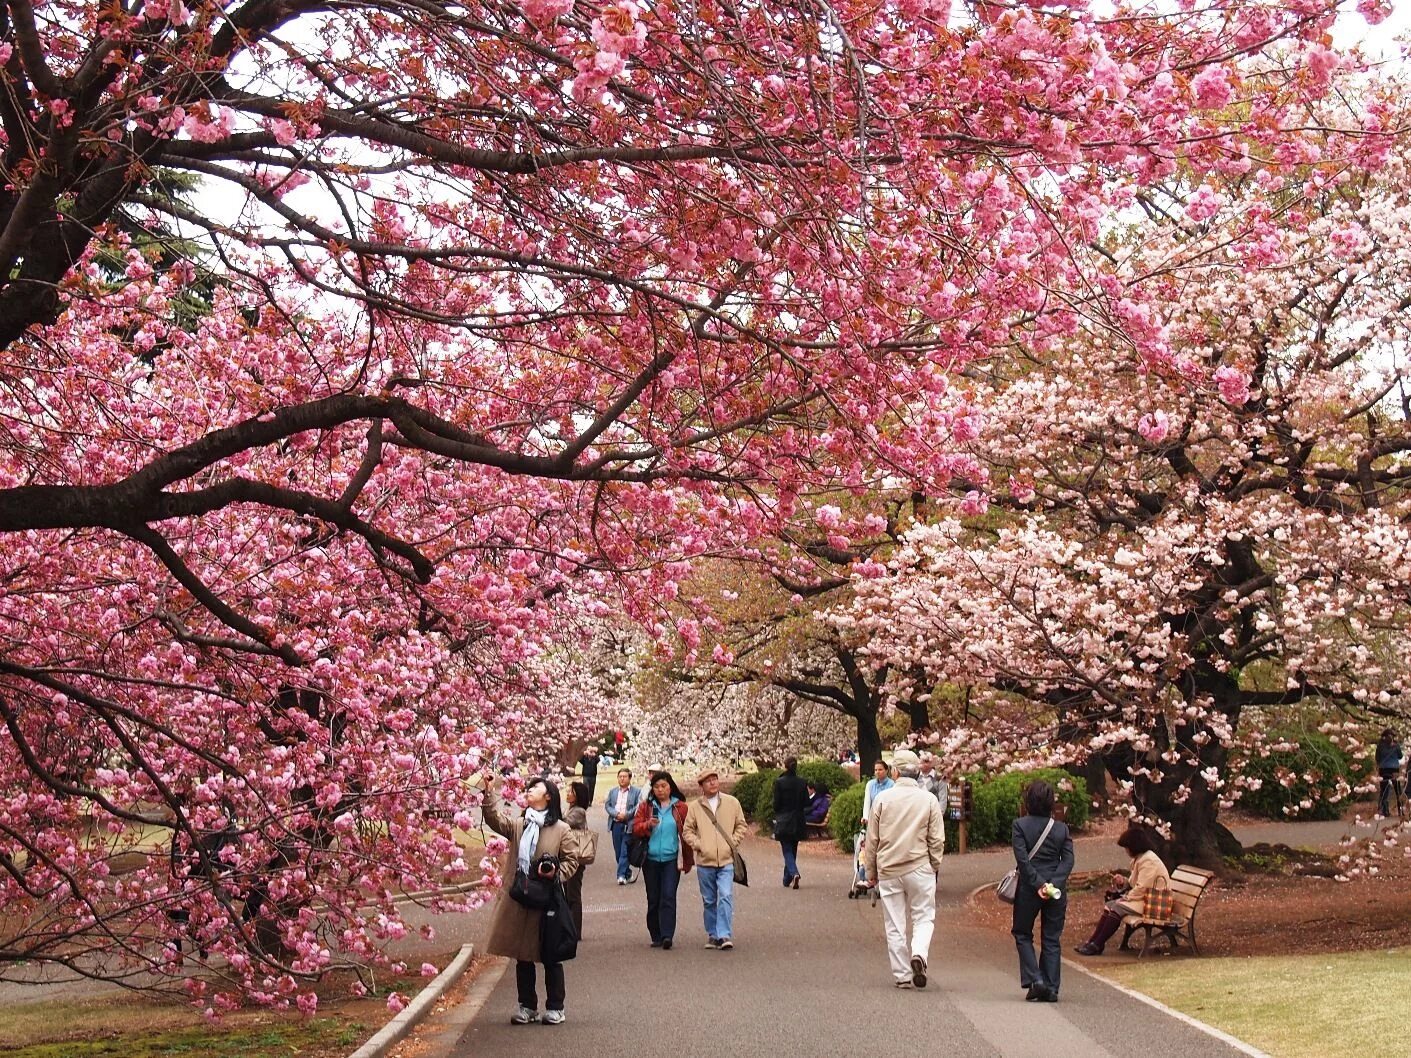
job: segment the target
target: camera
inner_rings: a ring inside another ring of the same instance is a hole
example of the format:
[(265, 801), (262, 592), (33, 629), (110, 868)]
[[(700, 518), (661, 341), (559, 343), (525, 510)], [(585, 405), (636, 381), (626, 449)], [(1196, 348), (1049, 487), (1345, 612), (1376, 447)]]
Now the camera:
[(557, 858), (551, 855), (545, 854), (537, 862), (535, 868), (536, 874), (541, 878), (552, 878), (557, 874), (559, 865)]

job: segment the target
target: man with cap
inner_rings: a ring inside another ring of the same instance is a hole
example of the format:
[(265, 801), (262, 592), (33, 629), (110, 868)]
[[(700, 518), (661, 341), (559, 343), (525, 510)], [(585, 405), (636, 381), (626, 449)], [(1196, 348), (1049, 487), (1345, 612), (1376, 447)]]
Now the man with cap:
[(682, 836), (694, 855), (704, 912), (704, 922), (708, 949), (727, 950), (734, 947), (732, 936), (734, 875), (733, 852), (743, 839), (747, 829), (747, 821), (740, 802), (732, 795), (720, 793), (719, 773), (713, 768), (706, 768), (697, 777), (702, 795), (690, 802)]
[(929, 949), (934, 927), (936, 888), (944, 850), (944, 816), (937, 798), (919, 785), (920, 759), (910, 750), (898, 750), (893, 757), (896, 785), (876, 795), (868, 821), (864, 852), (868, 886), (877, 888), (882, 902), (890, 966), (896, 987), (905, 989), (926, 987)]

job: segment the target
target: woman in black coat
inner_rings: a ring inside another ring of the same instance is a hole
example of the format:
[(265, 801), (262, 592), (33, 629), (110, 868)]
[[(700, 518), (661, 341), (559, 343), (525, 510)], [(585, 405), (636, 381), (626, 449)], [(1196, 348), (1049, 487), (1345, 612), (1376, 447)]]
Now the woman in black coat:
[[(1012, 843), (1019, 879), (1013, 911), (1012, 930), (1019, 956), (1021, 987), (1026, 988), (1028, 1001), (1057, 1002), (1059, 992), (1061, 959), (1061, 937), (1066, 917), (1068, 881), (1074, 866), (1074, 851), (1070, 833), (1065, 823), (1052, 819), (1055, 797), (1052, 785), (1039, 779), (1028, 786), (1024, 793), (1025, 815), (1015, 820), (1012, 829)], [(1041, 921), (1041, 954), (1036, 957), (1032, 931), (1037, 918)]]
[(785, 760), (785, 770), (775, 781), (773, 789), (774, 836), (780, 843), (783, 856), (783, 886), (798, 889), (800, 876), (797, 867), (796, 855), (799, 842), (806, 834), (806, 817), (809, 801), (806, 783), (797, 775), (797, 759), (791, 756)]

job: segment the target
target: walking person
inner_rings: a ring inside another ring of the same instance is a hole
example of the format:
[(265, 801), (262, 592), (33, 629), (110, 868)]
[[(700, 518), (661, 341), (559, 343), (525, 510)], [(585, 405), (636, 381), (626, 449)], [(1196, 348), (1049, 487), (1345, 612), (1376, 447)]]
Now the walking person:
[(1399, 813), (1402, 805), (1401, 792), (1398, 787), (1403, 756), (1401, 744), (1396, 740), (1394, 729), (1386, 728), (1381, 733), (1375, 748), (1375, 762), (1380, 781), (1379, 790), (1379, 814), (1384, 817), (1391, 815), (1391, 804), (1394, 794)]
[(635, 881), (628, 858), (633, 818), (642, 799), (642, 790), (632, 785), (632, 772), (624, 767), (617, 772), (617, 785), (607, 793), (605, 804), (616, 860), (617, 885), (625, 885)]
[(773, 786), (773, 826), (775, 839), (780, 843), (783, 860), (783, 886), (798, 889), (800, 877), (797, 865), (797, 852), (799, 843), (805, 836), (809, 797), (807, 786), (797, 773), (797, 760), (791, 756), (784, 760), (784, 772), (777, 777)]
[[(483, 807), (486, 824), (509, 841), (501, 875), (512, 879), (517, 869), (528, 875), (538, 871), (543, 857), (548, 870), (557, 864), (556, 877), (561, 884), (570, 880), (578, 871), (577, 859), (564, 840), (570, 829), (562, 819), (561, 799), (557, 787), (547, 779), (535, 778), (525, 787), (524, 796), (527, 806), (523, 811), (505, 802), (493, 785), (487, 789)], [(512, 1024), (526, 1024), (539, 1021), (535, 963), (542, 962), (541, 937), (542, 910), (535, 910), (513, 900), (508, 886), (501, 889), (493, 915), (485, 950), (516, 960), (517, 1006), (511, 1017)], [(566, 986), (563, 962), (544, 962), (546, 1001), (542, 1021), (546, 1024), (562, 1024), (565, 1019)]]
[(582, 779), (587, 791), (587, 799), (582, 806), (585, 810), (590, 806), (595, 795), (599, 758), (599, 749), (595, 746), (588, 746), (581, 756), (579, 762), (581, 769)]
[[(1057, 1002), (1060, 988), (1061, 938), (1066, 916), (1068, 880), (1074, 865), (1073, 845), (1067, 824), (1052, 818), (1055, 800), (1054, 787), (1038, 779), (1027, 787), (1022, 798), (1026, 814), (1015, 820), (1012, 827), (1012, 845), (1018, 872), (1018, 885), (1013, 907), (1012, 930), (1019, 958), (1021, 987), (1027, 988), (1027, 1001)], [(1036, 956), (1032, 932), (1037, 918), (1041, 924), (1041, 954)]]
[(889, 767), (885, 761), (879, 759), (874, 765), (874, 778), (869, 780), (865, 788), (862, 815), (862, 822), (865, 828), (869, 818), (872, 804), (877, 794), (892, 787), (894, 783)]
[(1170, 888), (1171, 881), (1168, 869), (1156, 852), (1155, 840), (1150, 830), (1139, 826), (1131, 826), (1119, 837), (1117, 843), (1132, 859), (1131, 869), (1125, 876), (1119, 872), (1112, 875), (1114, 887), (1108, 890), (1103, 911), (1090, 938), (1073, 950), (1084, 956), (1102, 955), (1108, 940), (1115, 934), (1125, 916), (1130, 914), (1145, 915), (1146, 893), (1153, 888)]
[(639, 804), (633, 819), (633, 834), (649, 841), (642, 869), (647, 899), (646, 921), (652, 947), (669, 950), (673, 947), (677, 915), (677, 892), (681, 874), (690, 872), (693, 862), (691, 849), (682, 842), (681, 836), (687, 817), (686, 799), (669, 773), (660, 770), (650, 777), (651, 796)]
[[(572, 781), (567, 788), (568, 806), (563, 818), (572, 832), (580, 832), (582, 837), (588, 837), (588, 819), (586, 807), (592, 803), (586, 784), (580, 781)], [(582, 889), (586, 863), (582, 861), (587, 854), (579, 845), (579, 869), (563, 886), (579, 940), (583, 937), (583, 920)]]
[(702, 795), (690, 803), (684, 830), (684, 840), (691, 847), (698, 870), (698, 882), (704, 907), (704, 924), (707, 936), (707, 948), (726, 950), (734, 948), (733, 933), (734, 853), (749, 827), (739, 801), (733, 795), (721, 793), (718, 771), (708, 768), (697, 776)]
[(890, 967), (896, 988), (926, 988), (929, 950), (934, 931), (936, 887), (944, 853), (944, 820), (936, 798), (918, 786), (919, 758), (909, 750), (896, 751), (893, 762), (898, 776), (894, 784), (881, 791), (872, 803), (864, 846), (864, 856), (868, 887), (876, 887), (881, 898)]

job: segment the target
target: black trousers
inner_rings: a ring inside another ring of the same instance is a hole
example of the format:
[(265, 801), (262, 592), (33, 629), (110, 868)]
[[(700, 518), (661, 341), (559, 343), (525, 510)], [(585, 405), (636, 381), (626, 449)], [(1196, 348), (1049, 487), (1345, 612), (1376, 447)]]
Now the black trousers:
[[(1058, 900), (1042, 901), (1035, 890), (1021, 882), (1013, 906), (1012, 930), (1019, 958), (1021, 987), (1027, 987), (1037, 982), (1045, 983), (1055, 995), (1060, 990), (1061, 940), (1066, 917), (1067, 895)], [(1040, 919), (1041, 937), (1041, 952), (1036, 955), (1033, 932), (1036, 919)]]
[[(563, 1011), (565, 1002), (565, 977), (563, 963), (545, 963), (544, 970), (546, 993), (545, 1009)], [(538, 1010), (538, 1003), (536, 989), (536, 962), (516, 961), (516, 979), (518, 999), (519, 1004), (531, 1010)]]

